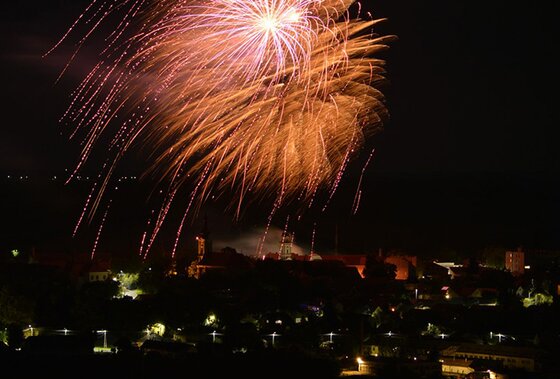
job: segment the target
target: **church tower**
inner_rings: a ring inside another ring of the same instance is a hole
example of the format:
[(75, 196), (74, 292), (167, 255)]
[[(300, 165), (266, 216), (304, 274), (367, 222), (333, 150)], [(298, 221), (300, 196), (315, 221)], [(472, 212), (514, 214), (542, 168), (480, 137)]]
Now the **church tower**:
[(197, 247), (197, 256), (188, 269), (188, 274), (192, 277), (199, 278), (200, 274), (200, 270), (199, 265), (206, 253), (206, 252), (211, 251), (211, 246), (208, 239), (208, 232), (207, 219), (205, 215), (204, 220), (204, 224), (201, 232), (196, 235)]
[(294, 237), (294, 236), (295, 235), (286, 233), (282, 235), (282, 238), (280, 246), (280, 259), (282, 260), (286, 260), (291, 259), (292, 255), (292, 248)]
[(206, 237), (204, 233), (201, 233), (196, 236), (197, 244), (197, 258), (199, 261), (204, 257), (206, 250)]
[(197, 260), (200, 261), (204, 256), (207, 251), (208, 251), (209, 245), (207, 241), (208, 239), (208, 232), (207, 219), (205, 215), (204, 220), (204, 222), (202, 230), (196, 237), (197, 243)]

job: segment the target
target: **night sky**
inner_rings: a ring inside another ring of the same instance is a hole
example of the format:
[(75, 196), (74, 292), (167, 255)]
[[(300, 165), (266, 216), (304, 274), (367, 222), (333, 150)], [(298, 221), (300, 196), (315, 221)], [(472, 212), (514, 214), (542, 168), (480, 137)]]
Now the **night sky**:
[[(558, 122), (555, 91), (557, 62), (553, 50), (557, 12), (551, 2), (526, 2), (521, 5), (506, 1), (398, 1), (372, 0), (363, 2), (364, 8), (373, 10), (373, 16), (389, 18), (376, 31), (399, 36), (386, 55), (389, 84), (385, 91), (391, 118), (382, 132), (370, 139), (362, 155), (351, 164), (342, 186), (326, 213), (311, 209), (298, 221), (294, 211), (279, 214), (273, 225), (282, 229), (288, 213), (292, 213), (290, 227), (296, 234), (296, 243), (308, 251), (313, 227), (316, 223), (316, 251), (365, 252), (395, 248), (428, 255), (449, 249), (470, 252), (490, 246), (560, 249), (560, 157), (557, 152)], [(15, 1), (1, 6), (0, 43), (2, 127), (0, 147), (1, 218), (0, 249), (91, 249), (99, 222), (97, 218), (74, 239), (69, 236), (87, 192), (87, 184), (70, 184), (48, 181), (54, 175), (62, 176), (76, 161), (80, 147), (68, 138), (68, 130), (57, 122), (69, 101), (69, 94), (96, 59), (87, 44), (61, 82), (54, 83), (71, 54), (71, 46), (65, 46), (46, 58), (40, 57), (54, 44), (87, 4), (87, 1)], [(137, 251), (139, 232), (150, 209), (149, 201), (150, 181), (124, 185), (104, 231), (100, 251)], [(242, 240), (254, 240), (265, 223), (268, 208), (261, 203), (249, 208), (241, 220), (233, 221), (233, 215), (220, 204), (210, 204), (187, 225), (184, 240), (189, 241), (202, 225), (202, 214), (206, 214), (215, 245), (230, 244), (245, 252)], [(376, 152), (364, 178), (362, 202), (357, 215), (352, 215), (352, 202), (362, 165), (373, 146)], [(156, 250), (169, 251), (176, 228), (172, 218), (170, 228), (163, 232)], [(134, 160), (125, 164), (123, 175), (136, 175)], [(30, 177), (26, 182), (12, 179), (21, 175)], [(191, 249), (190, 242), (183, 242), (182, 250)]]

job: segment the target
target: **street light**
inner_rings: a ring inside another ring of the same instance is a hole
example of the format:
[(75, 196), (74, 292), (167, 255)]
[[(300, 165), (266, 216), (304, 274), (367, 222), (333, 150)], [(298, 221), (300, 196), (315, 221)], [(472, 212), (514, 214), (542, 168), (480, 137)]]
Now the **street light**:
[(333, 336), (338, 334), (335, 334), (337, 333), (331, 332), (329, 333), (323, 334), (324, 336), (328, 336), (329, 338), (329, 343), (333, 343)]
[(69, 330), (66, 328), (64, 328), (63, 331), (65, 336), (68, 335)]
[(491, 340), (494, 336), (498, 337), (498, 342), (500, 343), (502, 342), (502, 338), (506, 338), (507, 336), (505, 334), (497, 333), (493, 333), (491, 330), (490, 335)]
[(209, 334), (212, 335), (212, 342), (215, 343), (216, 341), (216, 336), (221, 335), (223, 334), (219, 333), (218, 334), (215, 330), (211, 333)]
[(271, 334), (268, 335), (272, 337), (271, 340), (272, 338), (272, 345), (274, 348), (275, 342), (276, 337), (280, 336), (281, 335), (275, 332), (274, 332)]
[(498, 342), (501, 343), (502, 337), (504, 337), (506, 336), (500, 333), (497, 334), (498, 338)]
[(99, 330), (98, 332), (103, 334), (103, 339), (104, 337), (103, 343), (103, 347), (106, 348), (107, 348), (107, 330)]

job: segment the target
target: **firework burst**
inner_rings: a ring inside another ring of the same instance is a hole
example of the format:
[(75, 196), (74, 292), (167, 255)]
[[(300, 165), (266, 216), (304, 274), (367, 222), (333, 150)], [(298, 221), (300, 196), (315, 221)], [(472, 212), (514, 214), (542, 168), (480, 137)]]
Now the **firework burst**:
[(72, 135), (82, 137), (83, 149), (74, 174), (80, 170), (104, 135), (110, 136), (106, 163), (84, 210), (92, 214), (98, 206), (117, 164), (132, 146), (141, 144), (152, 158), (148, 171), (156, 173), (169, 186), (166, 199), (157, 217), (146, 251), (157, 234), (180, 188), (191, 188), (184, 217), (194, 205), (200, 205), (210, 197), (227, 193), (233, 200), (237, 216), (248, 197), (271, 196), (275, 199), (273, 212), (293, 198), (310, 205), (322, 187), (334, 194), (349, 161), (363, 145), (365, 138), (380, 129), (388, 114), (378, 85), (384, 80), (383, 61), (375, 57), (391, 38), (371, 35), (371, 29), (379, 20), (351, 18), (348, 10), (355, 0), (159, 0), (109, 0), (99, 3), (94, 0), (63, 38), (67, 38), (81, 23), (89, 26), (80, 46), (108, 19), (119, 13), (120, 21), (107, 38), (100, 60), (74, 92), (72, 101), (63, 118), (76, 128)]

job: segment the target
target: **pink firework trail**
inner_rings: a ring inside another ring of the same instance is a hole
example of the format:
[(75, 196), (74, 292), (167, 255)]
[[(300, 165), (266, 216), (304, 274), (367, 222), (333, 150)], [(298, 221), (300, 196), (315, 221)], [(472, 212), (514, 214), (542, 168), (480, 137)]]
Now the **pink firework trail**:
[[(388, 116), (380, 86), (385, 80), (384, 61), (376, 57), (394, 37), (373, 35), (371, 30), (380, 20), (350, 16), (349, 9), (356, 0), (107, 0), (102, 2), (93, 1), (53, 48), (76, 34), (81, 34), (72, 61), (86, 41), (102, 31), (105, 24), (119, 17), (115, 27), (108, 33), (97, 64), (76, 89), (62, 121), (73, 125), (72, 138), (81, 137), (83, 148), (73, 176), (78, 174), (95, 150), (109, 156), (101, 174), (105, 177), (89, 196), (86, 205), (91, 215), (99, 205), (116, 166), (132, 147), (143, 146), (151, 159), (146, 170), (168, 184), (169, 191), (150, 235), (143, 238), (141, 254), (146, 256), (180, 188), (190, 191), (188, 211), (194, 198), (199, 204), (217, 195), (227, 194), (238, 218), (245, 203), (270, 196), (275, 200), (272, 215), (283, 205), (295, 199), (310, 206), (321, 188), (332, 198), (350, 161), (362, 147), (366, 138), (379, 131)], [(106, 140), (112, 141), (107, 146), (99, 147)], [(178, 230), (180, 236), (186, 214)]]

